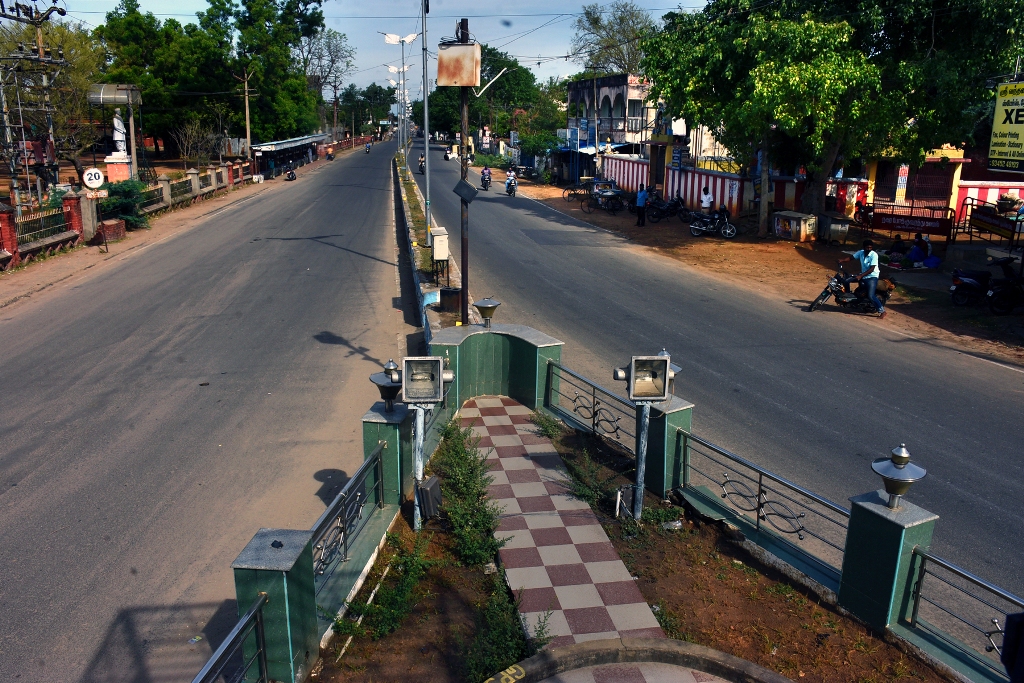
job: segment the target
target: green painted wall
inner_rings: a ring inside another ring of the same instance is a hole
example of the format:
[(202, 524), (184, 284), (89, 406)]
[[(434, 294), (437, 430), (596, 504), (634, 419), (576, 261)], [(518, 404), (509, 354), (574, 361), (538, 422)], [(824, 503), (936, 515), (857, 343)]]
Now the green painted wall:
[(385, 504), (399, 504), (411, 497), (413, 485), (412, 448), (412, 431), (414, 414), (403, 405), (396, 404), (392, 413), (388, 414), (383, 412), (383, 402), (378, 402), (363, 418), (363, 436), (364, 458), (368, 457), (382, 440), (388, 442), (382, 454)]

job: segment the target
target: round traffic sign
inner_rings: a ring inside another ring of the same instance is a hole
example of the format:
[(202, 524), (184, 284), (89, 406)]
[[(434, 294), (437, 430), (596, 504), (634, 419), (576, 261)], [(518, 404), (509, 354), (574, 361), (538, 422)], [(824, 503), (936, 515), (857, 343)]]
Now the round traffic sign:
[(104, 183), (104, 177), (102, 171), (94, 167), (90, 167), (83, 172), (83, 181), (86, 187), (92, 189), (97, 189)]

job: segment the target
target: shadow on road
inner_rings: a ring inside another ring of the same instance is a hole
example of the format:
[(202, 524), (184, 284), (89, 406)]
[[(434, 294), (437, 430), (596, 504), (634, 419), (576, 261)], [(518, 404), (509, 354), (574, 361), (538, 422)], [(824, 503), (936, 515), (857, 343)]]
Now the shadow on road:
[(369, 349), (364, 346), (357, 346), (348, 340), (332, 332), (324, 330), (312, 336), (313, 338), (321, 344), (343, 346), (351, 350), (350, 355), (359, 355), (365, 360), (370, 361), (383, 367), (384, 361), (369, 354)]
[(386, 260), (332, 243), (324, 240), (336, 237), (343, 237), (343, 234), (334, 234), (332, 235), (326, 235), (302, 237), (273, 237), (263, 238), (269, 241), (311, 241), (331, 247), (356, 255), (394, 267), (397, 264)]
[[(121, 610), (110, 625), (105, 638), (78, 683), (105, 683), (116, 680), (132, 683), (155, 683), (159, 681), (191, 680), (220, 644), (238, 619), (237, 606), (235, 600), (225, 600), (219, 603), (202, 603), (172, 606), (141, 606)], [(240, 655), (238, 661), (229, 665), (229, 670), (234, 670), (241, 665)], [(195, 624), (206, 622), (202, 630), (195, 629)], [(195, 642), (188, 642), (198, 636), (202, 638)]]
[(314, 475), (314, 479), (322, 484), (315, 494), (327, 507), (332, 502), (350, 478), (344, 470), (332, 469), (324, 469), (317, 471)]

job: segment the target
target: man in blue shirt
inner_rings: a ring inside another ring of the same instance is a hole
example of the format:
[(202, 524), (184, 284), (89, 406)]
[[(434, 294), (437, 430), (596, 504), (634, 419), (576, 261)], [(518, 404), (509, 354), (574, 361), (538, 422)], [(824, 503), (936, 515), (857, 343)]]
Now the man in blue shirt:
[(863, 249), (839, 260), (841, 264), (856, 259), (859, 263), (861, 272), (848, 278), (847, 283), (859, 280), (866, 289), (867, 296), (878, 312), (880, 318), (887, 316), (883, 306), (876, 293), (880, 270), (878, 266), (878, 254), (874, 250), (872, 240), (864, 240)]
[(648, 198), (648, 194), (643, 184), (640, 184), (638, 193), (636, 199), (636, 205), (637, 221), (636, 226), (645, 227), (645, 219), (646, 205)]

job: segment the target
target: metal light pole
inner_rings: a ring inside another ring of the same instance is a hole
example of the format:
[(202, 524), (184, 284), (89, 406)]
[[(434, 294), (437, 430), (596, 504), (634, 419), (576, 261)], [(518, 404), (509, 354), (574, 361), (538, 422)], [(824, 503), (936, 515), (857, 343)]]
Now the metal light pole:
[(430, 177), (429, 144), (430, 135), (429, 122), (429, 92), (428, 67), (427, 32), (427, 26), (428, 0), (422, 0), (422, 63), (424, 96), (423, 94), (424, 136), (425, 178), (425, 210), (426, 242), (428, 246), (432, 245), (431, 225), (430, 190)]
[(421, 493), (420, 489), (423, 479), (424, 460), (423, 456), (424, 436), (424, 405), (411, 405), (415, 412), (414, 433), (414, 475), (415, 483), (414, 530), (418, 532), (422, 529), (421, 500)]
[[(468, 212), (469, 202), (462, 197), (461, 204), (461, 320), (463, 325), (469, 325), (469, 221)], [(468, 102), (469, 86), (460, 86), (461, 104), (461, 138), (459, 148), (461, 160), (461, 179), (467, 182), (468, 174), (468, 151), (469, 123)], [(468, 44), (470, 36), (468, 25), (468, 18), (462, 18), (460, 22), (459, 43)]]

